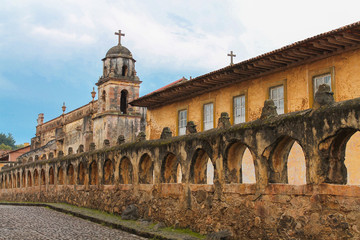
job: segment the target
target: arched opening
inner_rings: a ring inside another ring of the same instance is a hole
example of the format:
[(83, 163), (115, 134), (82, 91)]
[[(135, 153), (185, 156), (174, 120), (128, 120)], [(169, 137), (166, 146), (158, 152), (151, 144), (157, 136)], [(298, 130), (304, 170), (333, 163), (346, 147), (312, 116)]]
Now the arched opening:
[(181, 171), (181, 167), (179, 162), (177, 160), (176, 156), (172, 153), (168, 153), (165, 157), (162, 163), (161, 170), (161, 182), (166, 183), (177, 183), (178, 179), (178, 172), (180, 166), (180, 171)]
[(256, 183), (255, 170), (253, 156), (250, 151), (248, 147), (244, 144), (240, 142), (233, 143), (228, 149), (226, 157), (224, 160), (225, 175), (226, 183)]
[(128, 69), (127, 65), (123, 65), (122, 68), (122, 76), (127, 76), (128, 70)]
[(304, 153), (302, 147), (297, 143), (299, 142), (295, 141), (292, 146), (288, 156), (287, 164), (288, 174), (288, 184), (295, 185), (302, 185), (306, 184), (306, 162)]
[(14, 172), (13, 174), (13, 188), (16, 188), (17, 182), (16, 174)]
[(133, 167), (129, 158), (125, 157), (123, 157), (120, 162), (119, 171), (119, 176), (120, 184), (132, 184), (133, 182)]
[(22, 186), (20, 187), (25, 188), (26, 186), (26, 174), (24, 170), (22, 173)]
[(17, 176), (17, 183), (16, 187), (19, 188), (20, 188), (20, 174), (18, 171)]
[(27, 187), (32, 187), (32, 179), (31, 172), (32, 171), (28, 170), (27, 177)]
[(9, 188), (8, 185), (8, 181), (7, 176), (6, 174), (4, 179), (5, 183), (5, 187), (4, 185), (5, 188)]
[(112, 185), (114, 180), (114, 170), (112, 161), (109, 159), (107, 159), (104, 164), (103, 171), (103, 181), (105, 185)]
[(179, 163), (177, 167), (177, 183), (182, 183), (182, 173), (181, 164)]
[(153, 182), (153, 163), (149, 155), (148, 154), (144, 154), (141, 158), (139, 164), (139, 183), (142, 184), (152, 184)]
[(78, 167), (78, 184), (80, 185), (84, 185), (85, 177), (85, 170), (84, 165), (81, 161)]
[[(321, 150), (323, 162), (322, 165), (326, 173), (326, 177), (325, 182), (335, 184), (347, 184), (348, 173), (346, 172), (350, 171), (350, 176), (352, 171), (350, 168), (352, 167), (356, 169), (357, 162), (358, 160), (356, 159), (357, 155), (356, 153), (358, 150), (351, 147), (346, 151), (348, 142), (352, 136), (356, 133), (357, 129), (348, 128), (344, 128), (346, 129), (341, 129), (333, 136), (326, 139), (319, 144), (319, 149)], [(345, 163), (345, 155), (348, 151), (349, 157), (348, 155), (347, 160)], [(359, 135), (355, 135), (354, 141)], [(355, 160), (355, 164), (351, 165)], [(349, 164), (349, 167), (345, 166)]]
[[(269, 154), (269, 168), (270, 172), (269, 177), (269, 183), (289, 183), (289, 172), (293, 175), (291, 178), (291, 184), (305, 184), (302, 182), (306, 177), (306, 161), (304, 155), (305, 155), (300, 144), (296, 143), (294, 149), (293, 146), (296, 141), (292, 138), (287, 136), (283, 136), (278, 139), (275, 143), (270, 146), (265, 150), (263, 155)], [(293, 152), (289, 155), (291, 150)], [(297, 171), (304, 171), (302, 172), (295, 172)], [(288, 164), (290, 159), (290, 165)]]
[(69, 185), (73, 185), (75, 184), (74, 169), (73, 165), (71, 164), (69, 164), (67, 168), (67, 184)]
[(4, 187), (4, 180), (3, 175), (1, 175), (0, 188), (1, 189), (5, 188)]
[(104, 89), (102, 92), (101, 98), (102, 106), (101, 104), (102, 108), (102, 111), (105, 111), (106, 107), (106, 92)]
[(347, 184), (352, 185), (360, 185), (360, 179), (359, 175), (360, 171), (359, 157), (360, 155), (360, 132), (355, 132), (348, 141), (346, 145), (345, 156), (345, 164), (347, 171)]
[(41, 160), (46, 160), (47, 158), (46, 154), (43, 154), (41, 158)]
[(35, 169), (34, 172), (33, 176), (34, 178), (34, 186), (39, 186), (39, 175), (37, 169)]
[(190, 182), (196, 184), (213, 184), (214, 178), (215, 168), (210, 158), (204, 149), (197, 149), (192, 159), (190, 170)]
[(64, 175), (63, 168), (61, 167), (58, 168), (57, 177), (57, 184), (59, 185), (63, 185), (64, 183)]
[(89, 180), (90, 185), (97, 185), (98, 183), (98, 167), (96, 161), (94, 161), (90, 164), (89, 171), (89, 179), (90, 181)]
[(7, 188), (13, 188), (13, 183), (11, 173), (9, 176), (9, 187)]
[(127, 89), (126, 91), (125, 89), (121, 91), (120, 104), (120, 110), (123, 114), (127, 114), (127, 108), (128, 104), (127, 97), (128, 99), (128, 94)]
[(53, 167), (50, 167), (49, 172), (49, 184), (52, 185), (54, 184), (54, 171)]
[(43, 169), (41, 169), (40, 180), (41, 178), (41, 185), (46, 185), (45, 174), (45, 170)]

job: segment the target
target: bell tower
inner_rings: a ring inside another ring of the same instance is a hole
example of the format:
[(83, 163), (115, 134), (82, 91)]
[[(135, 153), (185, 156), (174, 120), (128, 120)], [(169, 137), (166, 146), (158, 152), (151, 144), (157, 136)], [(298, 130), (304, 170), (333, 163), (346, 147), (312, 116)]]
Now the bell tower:
[(129, 50), (121, 44), (122, 37), (126, 35), (120, 30), (114, 34), (118, 36), (118, 43), (115, 47), (110, 48), (103, 59), (103, 74), (96, 84), (98, 87), (98, 111), (94, 118), (94, 141), (97, 147), (102, 147), (104, 139), (110, 140), (111, 145), (114, 145), (119, 135), (124, 135), (126, 141), (133, 141), (138, 132), (143, 131), (145, 126), (141, 127), (145, 123), (141, 123), (144, 112), (142, 108), (130, 106), (128, 103), (139, 97), (139, 90), (141, 82), (136, 74), (135, 65), (135, 60)]

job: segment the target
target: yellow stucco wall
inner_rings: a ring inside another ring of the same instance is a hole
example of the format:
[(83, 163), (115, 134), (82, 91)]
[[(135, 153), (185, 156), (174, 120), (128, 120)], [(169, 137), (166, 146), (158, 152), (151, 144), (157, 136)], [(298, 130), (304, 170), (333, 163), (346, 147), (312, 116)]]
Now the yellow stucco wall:
[(151, 139), (159, 139), (162, 129), (167, 126), (172, 130), (173, 135), (177, 135), (177, 115), (179, 110), (188, 109), (188, 121), (193, 121), (197, 126), (198, 131), (202, 131), (202, 111), (203, 105), (209, 102), (214, 102), (214, 125), (216, 125), (221, 112), (228, 112), (232, 118), (232, 105), (233, 97), (242, 94), (246, 94), (247, 100), (247, 121), (255, 120), (260, 117), (264, 101), (268, 98), (269, 92), (269, 88), (277, 85), (284, 84), (285, 96), (285, 112), (291, 112), (310, 108), (312, 104), (312, 82), (314, 76), (331, 71), (333, 75), (332, 77), (334, 96), (336, 101), (340, 101), (360, 97), (360, 68), (358, 67), (360, 63), (360, 50), (355, 50), (310, 63), (291, 68), (286, 70), (226, 87), (196, 97), (157, 108), (148, 110), (147, 119), (147, 136)]

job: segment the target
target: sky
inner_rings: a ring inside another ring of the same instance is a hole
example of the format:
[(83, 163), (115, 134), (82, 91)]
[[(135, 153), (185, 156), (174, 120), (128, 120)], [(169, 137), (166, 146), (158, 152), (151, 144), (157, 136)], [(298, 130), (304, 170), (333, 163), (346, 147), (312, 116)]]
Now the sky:
[(122, 44), (130, 50), (136, 60), (136, 71), (142, 82), (139, 95), (144, 95), (183, 77), (196, 77), (229, 65), (230, 60), (227, 55), (231, 50), (236, 54), (235, 63), (260, 55), (300, 40), (356, 22), (360, 20), (359, 9), (360, 1), (322, 1), (246, 0), (124, 0), (111, 1), (101, 0), (0, 0), (0, 133), (11, 133), (18, 144), (29, 142), (35, 135), (38, 113), (44, 113), (46, 122), (62, 114), (61, 105), (65, 102), (68, 112), (90, 102), (92, 89), (102, 73), (102, 61), (108, 49), (117, 44), (116, 31), (121, 30), (126, 35), (122, 39)]

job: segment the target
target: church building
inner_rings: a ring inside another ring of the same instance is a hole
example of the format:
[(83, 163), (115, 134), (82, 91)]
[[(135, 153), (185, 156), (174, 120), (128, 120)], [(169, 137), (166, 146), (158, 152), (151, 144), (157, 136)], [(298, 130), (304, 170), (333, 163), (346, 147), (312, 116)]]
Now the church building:
[(58, 156), (87, 151), (91, 149), (103, 148), (105, 146), (113, 146), (119, 141), (134, 141), (138, 133), (145, 130), (145, 121), (146, 109), (141, 107), (134, 107), (129, 105), (129, 103), (139, 97), (139, 91), (141, 82), (139, 78), (136, 74), (135, 65), (135, 60), (129, 50), (121, 44), (121, 37), (126, 35), (120, 32), (115, 33), (119, 37), (117, 45), (109, 49), (102, 61), (103, 61), (103, 73), (96, 84), (98, 92), (98, 99), (96, 100), (96, 93), (94, 89), (91, 93), (92, 100), (87, 104), (67, 113), (65, 103), (62, 108), (63, 114), (44, 123), (44, 113), (39, 114), (37, 122), (36, 132), (36, 136), (31, 139), (31, 151), (21, 156), (17, 159), (21, 161), (26, 159), (30, 161), (53, 158)]

